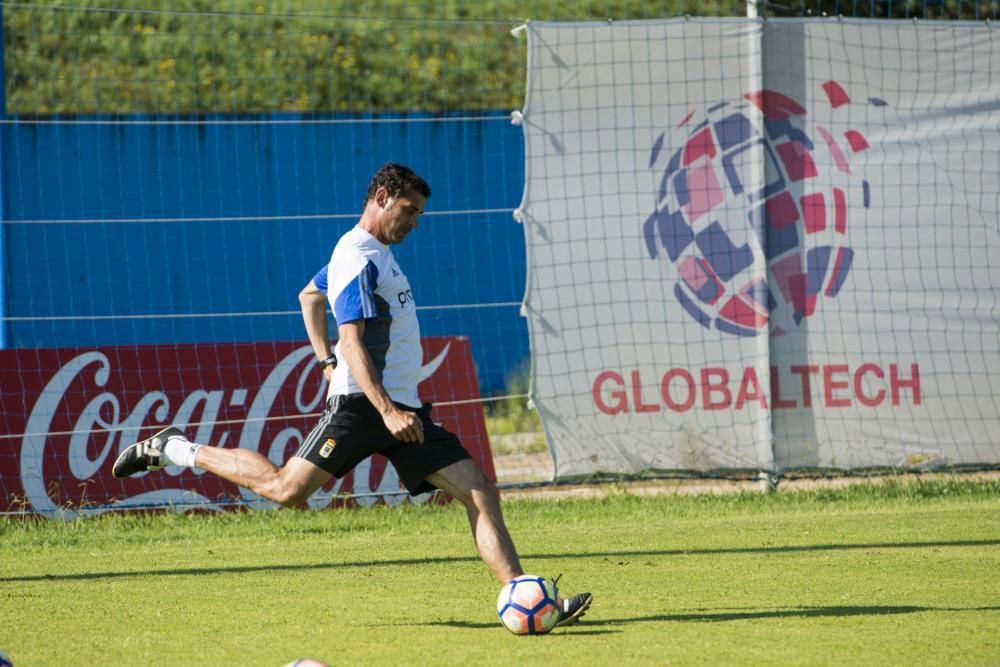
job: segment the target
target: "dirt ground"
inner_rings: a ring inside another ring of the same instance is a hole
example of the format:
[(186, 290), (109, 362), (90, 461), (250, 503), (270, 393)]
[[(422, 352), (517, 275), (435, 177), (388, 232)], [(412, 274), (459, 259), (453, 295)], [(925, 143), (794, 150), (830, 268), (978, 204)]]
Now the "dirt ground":
[[(596, 484), (545, 484), (552, 481), (554, 467), (550, 453), (519, 452), (515, 449), (506, 453), (494, 456), (494, 466), (505, 498), (530, 497), (562, 498), (628, 494), (643, 495), (681, 495), (738, 493), (744, 491), (764, 492), (774, 490), (766, 480), (747, 479), (739, 480), (694, 478), (611, 482)], [(777, 492), (805, 489), (829, 489), (864, 483), (881, 483), (888, 479), (926, 480), (959, 476), (964, 479), (991, 480), (1000, 479), (1000, 469), (962, 473), (944, 472), (921, 472), (901, 477), (897, 475), (806, 478), (782, 478), (777, 485)]]

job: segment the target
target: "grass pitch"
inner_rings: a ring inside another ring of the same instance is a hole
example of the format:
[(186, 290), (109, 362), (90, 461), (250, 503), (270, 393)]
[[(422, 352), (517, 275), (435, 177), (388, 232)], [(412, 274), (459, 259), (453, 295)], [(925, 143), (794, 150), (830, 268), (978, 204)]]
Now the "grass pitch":
[(561, 572), (563, 592), (594, 591), (595, 605), (579, 624), (541, 637), (515, 637), (499, 626), (493, 606), (500, 587), (475, 554), (462, 507), (405, 507), (339, 511), (234, 513), (216, 516), (112, 516), (68, 522), (0, 519), (0, 643), (17, 665), (203, 665), (280, 666), (296, 658), (313, 657), (334, 664), (377, 665), (687, 664), (996, 665), (1000, 657), (1000, 482), (941, 481), (858, 486), (837, 491), (652, 498), (614, 494), (589, 500), (517, 500), (504, 507), (527, 572), (553, 577)]

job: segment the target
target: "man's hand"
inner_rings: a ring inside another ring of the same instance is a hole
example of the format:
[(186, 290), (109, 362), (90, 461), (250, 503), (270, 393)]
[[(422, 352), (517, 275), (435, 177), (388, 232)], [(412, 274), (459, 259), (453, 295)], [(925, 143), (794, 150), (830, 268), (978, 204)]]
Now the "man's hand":
[(422, 444), (425, 440), (421, 421), (416, 413), (393, 407), (382, 415), (385, 425), (395, 438), (403, 442)]

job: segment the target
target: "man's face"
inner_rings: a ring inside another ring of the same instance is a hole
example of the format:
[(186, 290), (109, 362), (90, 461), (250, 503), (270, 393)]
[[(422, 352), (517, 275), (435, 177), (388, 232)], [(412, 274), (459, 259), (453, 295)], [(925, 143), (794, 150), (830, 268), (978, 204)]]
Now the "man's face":
[(418, 218), (423, 213), (426, 200), (424, 196), (413, 190), (407, 190), (395, 198), (389, 198), (386, 192), (385, 203), (382, 207), (382, 219), (381, 223), (382, 241), (388, 244), (396, 244), (401, 243), (408, 233), (418, 226)]

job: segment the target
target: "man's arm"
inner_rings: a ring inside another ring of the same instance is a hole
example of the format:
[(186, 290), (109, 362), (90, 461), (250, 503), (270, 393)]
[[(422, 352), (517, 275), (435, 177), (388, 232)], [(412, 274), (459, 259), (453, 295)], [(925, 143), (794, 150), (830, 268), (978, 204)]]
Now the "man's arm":
[(365, 320), (355, 320), (338, 326), (340, 351), (350, 370), (352, 375), (361, 387), (368, 399), (380, 413), (386, 426), (395, 438), (403, 442), (422, 443), (424, 439), (421, 421), (415, 413), (398, 408), (392, 401), (382, 384), (369, 354), (363, 343)]
[[(317, 287), (311, 279), (298, 295), (307, 334), (314, 351), (319, 361), (327, 359), (332, 353), (330, 349), (328, 324), (326, 308), (327, 300), (326, 294)], [(325, 366), (323, 370), (324, 375), (329, 382), (332, 378), (333, 366)]]

